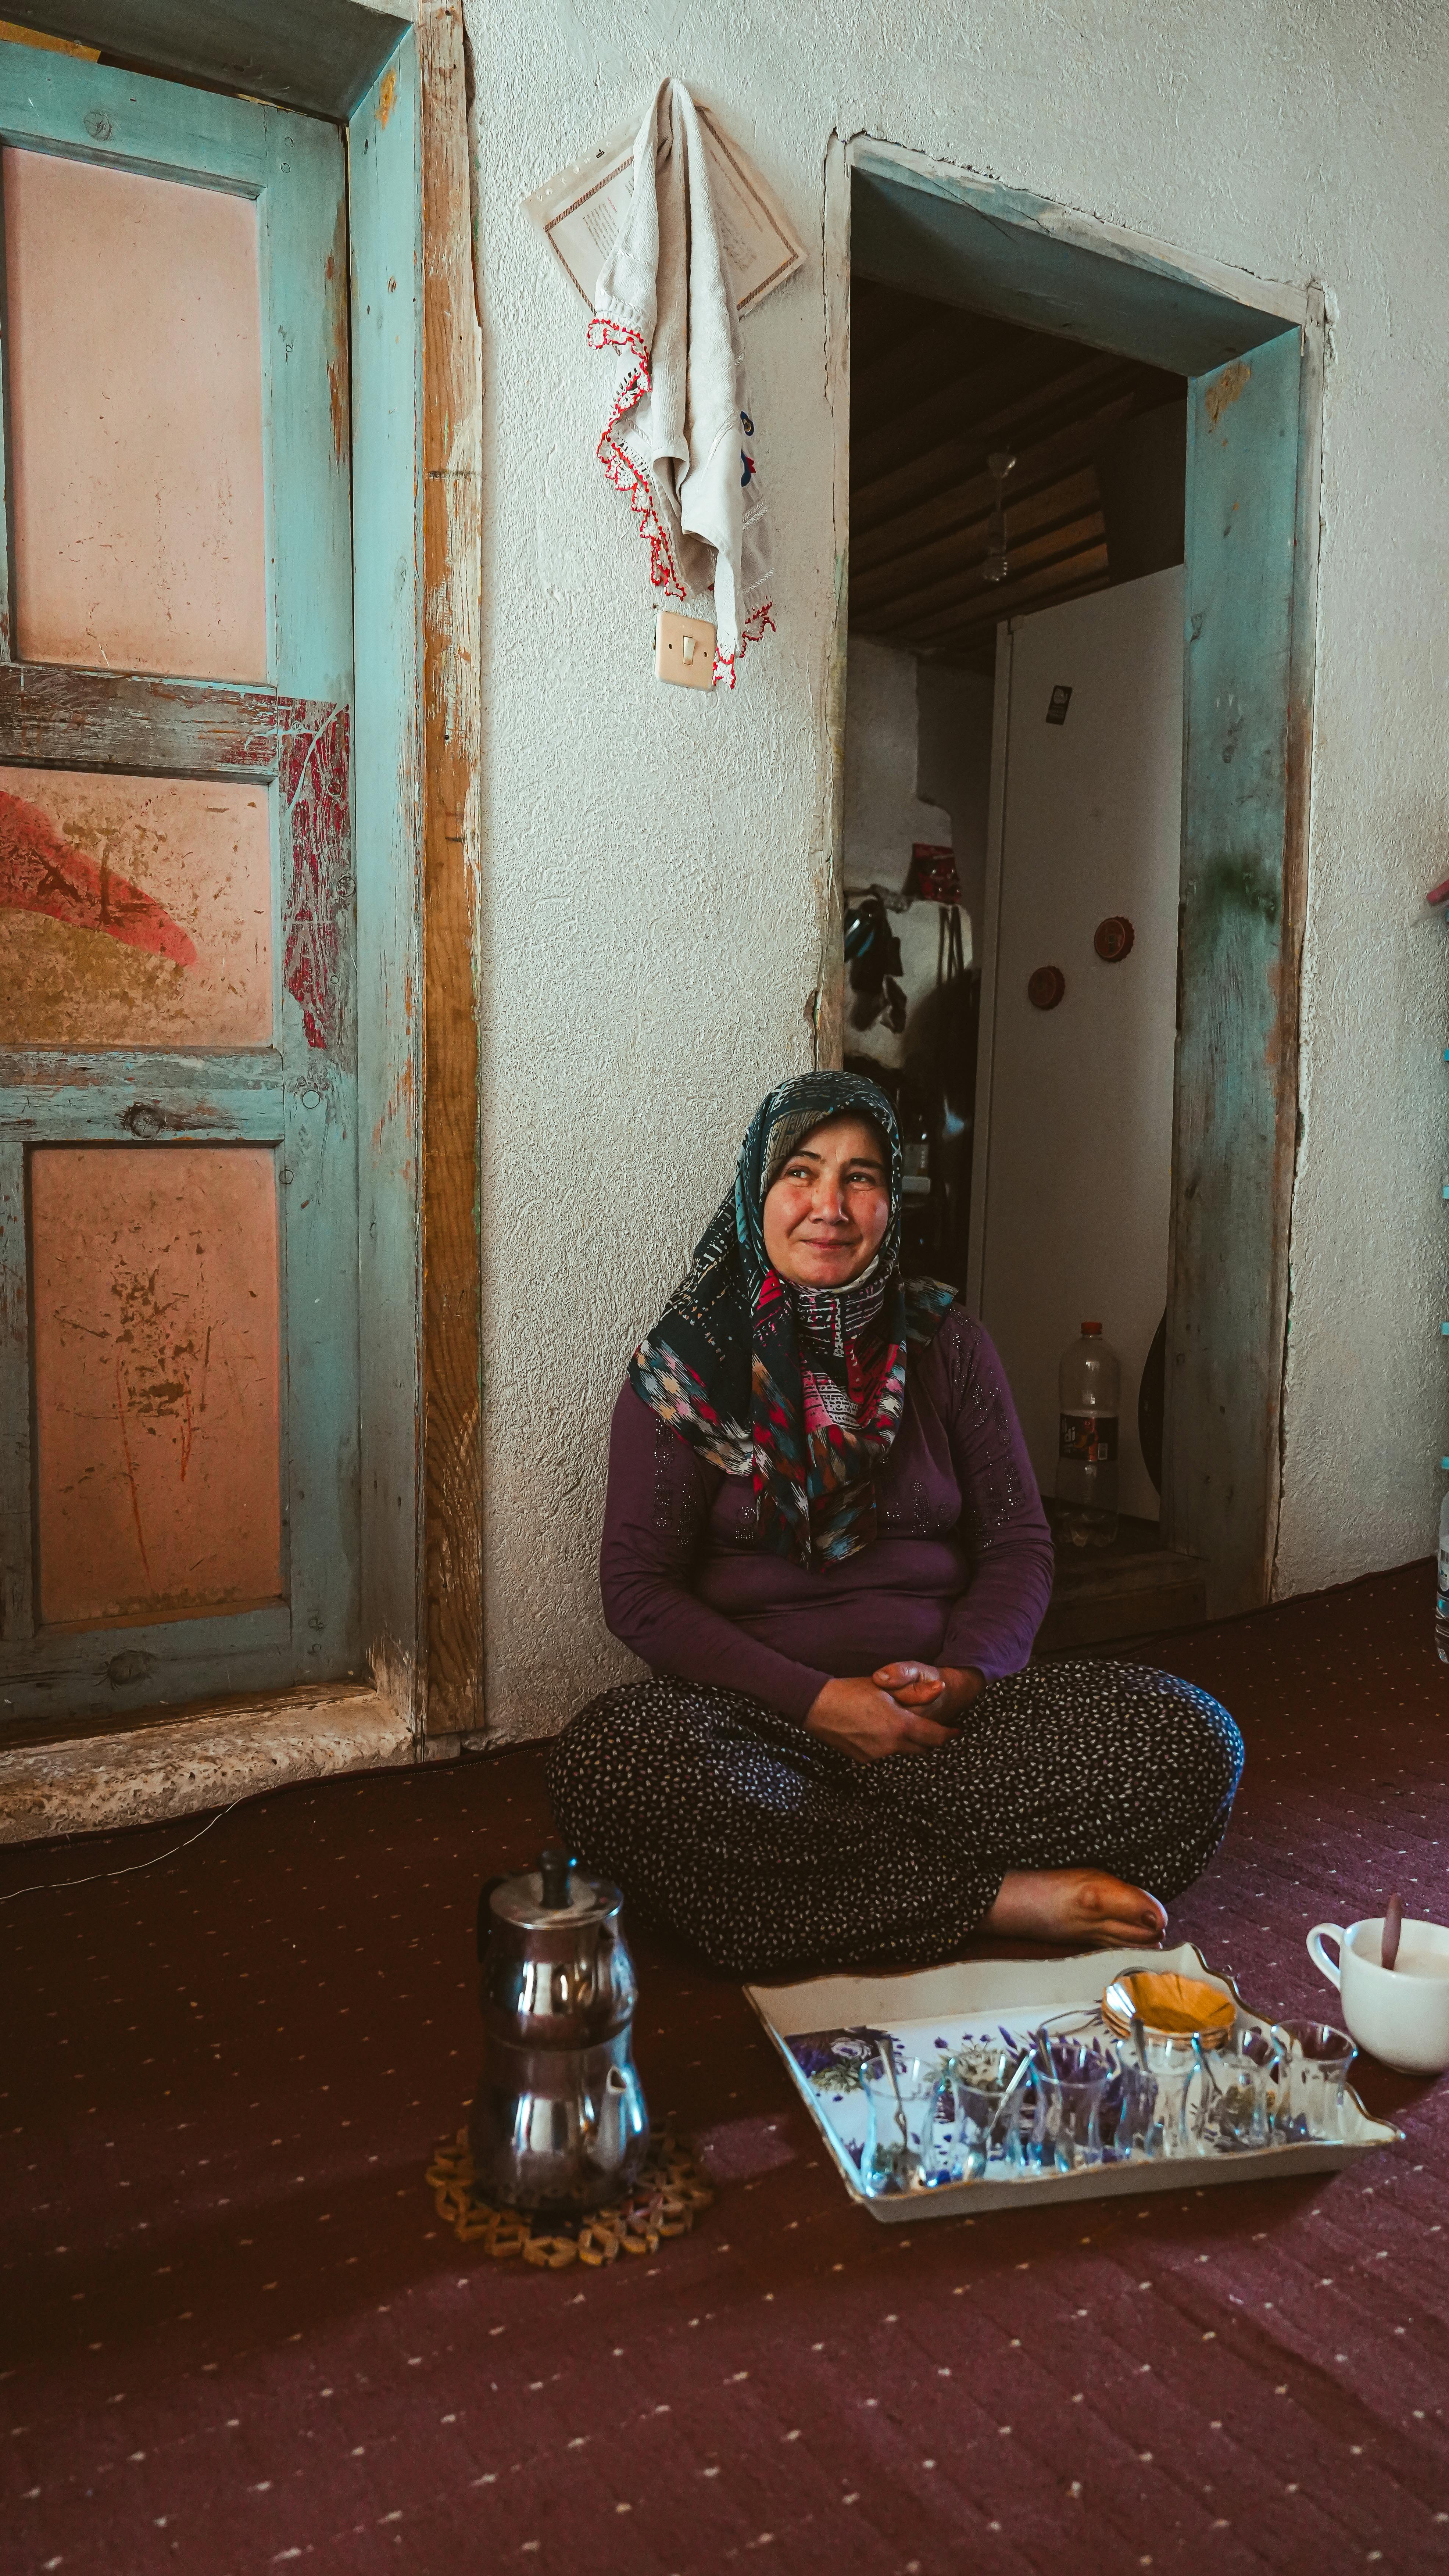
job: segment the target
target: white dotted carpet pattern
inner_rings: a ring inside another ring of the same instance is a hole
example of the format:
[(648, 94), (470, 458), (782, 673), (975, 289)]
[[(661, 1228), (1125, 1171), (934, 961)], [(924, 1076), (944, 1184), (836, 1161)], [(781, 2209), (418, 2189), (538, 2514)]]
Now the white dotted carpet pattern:
[[(1360, 2089), (1407, 2141), (1341, 2176), (883, 2229), (850, 2204), (739, 1989), (644, 1937), (637, 2054), (655, 2116), (693, 2141), (718, 2198), (689, 2235), (640, 2260), (551, 2276), (459, 2246), (423, 2177), (431, 2142), (463, 2120), (479, 2054), (471, 1926), (479, 1879), (530, 1856), (547, 1828), (539, 1748), (406, 1773), (314, 1784), (236, 1809), (190, 1849), (136, 1874), (4, 1904), (6, 2047), (0, 2062), (0, 2420), (4, 2565), (18, 2576), (248, 2576), (267, 2569), (691, 2576), (753, 2563), (852, 2576), (983, 2576), (1077, 2565), (1115, 2571), (1439, 2571), (1449, 2564), (1449, 2091), (1368, 2066)], [(1302, 1949), (1308, 1925), (1374, 1911), (1396, 1883), (1413, 1911), (1449, 1918), (1449, 1676), (1433, 1657), (1430, 1571), (1418, 1566), (1151, 1649), (1233, 1710), (1247, 1742), (1247, 1773), (1226, 1843), (1172, 1919), (1264, 2007), (1322, 2014), (1333, 2002)], [(169, 1853), (187, 1828), (0, 1854), (0, 1895)]]

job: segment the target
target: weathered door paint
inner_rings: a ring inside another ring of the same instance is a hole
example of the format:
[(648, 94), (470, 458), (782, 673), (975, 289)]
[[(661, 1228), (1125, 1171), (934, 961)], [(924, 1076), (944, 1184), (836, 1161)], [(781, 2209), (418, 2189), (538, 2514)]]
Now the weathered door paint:
[(16, 550), (16, 650), (23, 659), (254, 681), (269, 676), (258, 202), (255, 198), (7, 144), (0, 159), (4, 198), (12, 507)]
[[(349, 125), (350, 252), (353, 281), (355, 705), (355, 844), (357, 876), (361, 1331), (364, 1468), (362, 1483), (362, 1582), (367, 1650), (385, 1686), (420, 1706), (420, 1570), (424, 1551), (421, 1183), (425, 969), (422, 928), (427, 772), (421, 639), (427, 574), (424, 541), (424, 265), (422, 231), (422, 80), (418, 37), (410, 30)], [(472, 844), (458, 842), (457, 863), (462, 866)]]
[(1173, 1543), (1208, 1560), (1210, 1616), (1252, 1607), (1268, 1597), (1274, 1528), (1262, 1497), (1276, 1491), (1281, 1389), (1294, 1088), (1283, 1080), (1294, 959), (1285, 957), (1285, 854), (1289, 839), (1290, 712), (1299, 472), (1300, 332), (1290, 331), (1190, 383), (1188, 412), (1181, 978), (1175, 1112), (1176, 1157), (1168, 1348), (1164, 1513)]
[(0, 982), (9, 1041), (34, 1048), (63, 1049), (82, 1031), (90, 1047), (256, 1047), (270, 1044), (273, 1021), (273, 836), (270, 792), (264, 783), (0, 767)]
[(280, 1467), (277, 1189), (271, 1151), (264, 1146), (133, 1145), (38, 1148), (30, 1157), (29, 1190), (36, 1439), (35, 1480), (39, 1613), (42, 1626), (184, 1616), (200, 1608), (280, 1602), (285, 1598)]
[(103, 1714), (337, 1677), (359, 1669), (358, 1276), (347, 244), (343, 138), (312, 118), (0, 44), (9, 392), (0, 703), (0, 1720)]

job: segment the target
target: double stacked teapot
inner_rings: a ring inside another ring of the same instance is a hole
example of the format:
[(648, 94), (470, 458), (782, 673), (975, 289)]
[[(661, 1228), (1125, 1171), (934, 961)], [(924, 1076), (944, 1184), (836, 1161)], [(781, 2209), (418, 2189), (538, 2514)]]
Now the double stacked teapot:
[(587, 1876), (560, 1847), (548, 1847), (535, 1869), (485, 1883), (479, 1898), (477, 1935), (486, 2054), (468, 2128), (477, 2188), (483, 2198), (524, 2210), (597, 2207), (625, 2191), (643, 2160), (649, 2137), (648, 2113), (632, 2056), (631, 2028), (637, 1990), (633, 1963), (620, 1929), (621, 1893), (614, 1884)]

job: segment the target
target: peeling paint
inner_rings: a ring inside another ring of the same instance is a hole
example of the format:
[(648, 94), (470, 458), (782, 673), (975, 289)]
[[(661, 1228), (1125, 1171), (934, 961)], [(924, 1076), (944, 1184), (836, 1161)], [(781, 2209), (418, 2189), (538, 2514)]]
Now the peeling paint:
[(321, 702), (280, 699), (264, 705), (264, 722), (243, 737), (233, 753), (238, 765), (275, 765), (290, 835), (290, 856), (284, 898), (284, 984), (301, 1009), (308, 1045), (338, 1056), (347, 1052), (352, 981), (354, 883), (351, 857), (349, 709)]
[(41, 914), (194, 969), (198, 954), (190, 938), (160, 904), (138, 887), (111, 873), (104, 860), (98, 865), (64, 838), (41, 808), (9, 792), (0, 792), (0, 908)]
[(349, 718), (347, 708), (336, 708), (316, 734), (289, 736), (278, 777), (291, 820), (291, 860), (284, 912), (284, 982), (301, 1008), (308, 1045), (337, 1055), (343, 1051), (351, 983), (352, 878), (348, 800)]
[(5, 174), (6, 318), (16, 643), (22, 660), (245, 681), (264, 679), (269, 668), (259, 238), (256, 200), (221, 187), (34, 150), (9, 154)]
[(395, 107), (397, 96), (397, 77), (395, 69), (389, 69), (385, 74), (380, 86), (378, 109), (378, 124), (385, 128)]
[(40, 1047), (265, 1046), (273, 1035), (271, 794), (262, 783), (15, 765), (0, 765), (0, 1026), (6, 1043)]
[(1204, 396), (1204, 405), (1211, 427), (1216, 428), (1223, 413), (1240, 398), (1251, 376), (1251, 366), (1247, 361), (1239, 360), (1225, 367), (1209, 385)]
[(328, 311), (329, 349), (327, 370), (333, 451), (338, 465), (346, 468), (350, 461), (350, 375), (348, 275), (345, 200), (339, 200), (333, 246), (326, 260), (324, 276), (324, 300)]
[(1245, 919), (1277, 926), (1282, 906), (1281, 875), (1255, 851), (1244, 855), (1226, 854), (1208, 861), (1195, 878), (1194, 920), (1202, 937), (1211, 939), (1215, 931), (1225, 931)]
[(277, 1597), (281, 1583), (277, 1209), (270, 1148), (255, 1146), (225, 1152), (180, 1145), (158, 1148), (41, 1148), (32, 1157), (35, 1388), (40, 1605), (43, 1621), (67, 1623)]
[(384, 1108), (372, 1131), (371, 1146), (374, 1156), (380, 1152), (387, 1128), (400, 1113), (404, 1122), (404, 1134), (409, 1144), (413, 1141), (416, 1092), (413, 1062), (409, 1059), (394, 1084)]
[[(377, 1692), (349, 1683), (273, 1696), (253, 1706), (222, 1703), (198, 1718), (149, 1724), (137, 1717), (125, 1732), (0, 1750), (0, 1845), (56, 1835), (116, 1829), (219, 1807), (294, 1782), (407, 1764), (416, 1756), (407, 1713), (413, 1703), (412, 1668), (396, 1655), (386, 1665)], [(151, 1659), (138, 1656), (137, 1683), (148, 1679)]]

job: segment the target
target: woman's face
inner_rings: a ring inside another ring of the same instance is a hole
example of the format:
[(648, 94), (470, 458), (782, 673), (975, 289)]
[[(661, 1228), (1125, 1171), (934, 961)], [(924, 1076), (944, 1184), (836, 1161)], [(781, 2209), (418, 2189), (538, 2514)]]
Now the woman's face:
[(766, 1252), (777, 1273), (794, 1283), (814, 1287), (839, 1288), (857, 1277), (869, 1264), (881, 1244), (889, 1219), (889, 1168), (883, 1140), (869, 1120), (842, 1114), (812, 1131), (790, 1157), (765, 1196), (763, 1212)]

